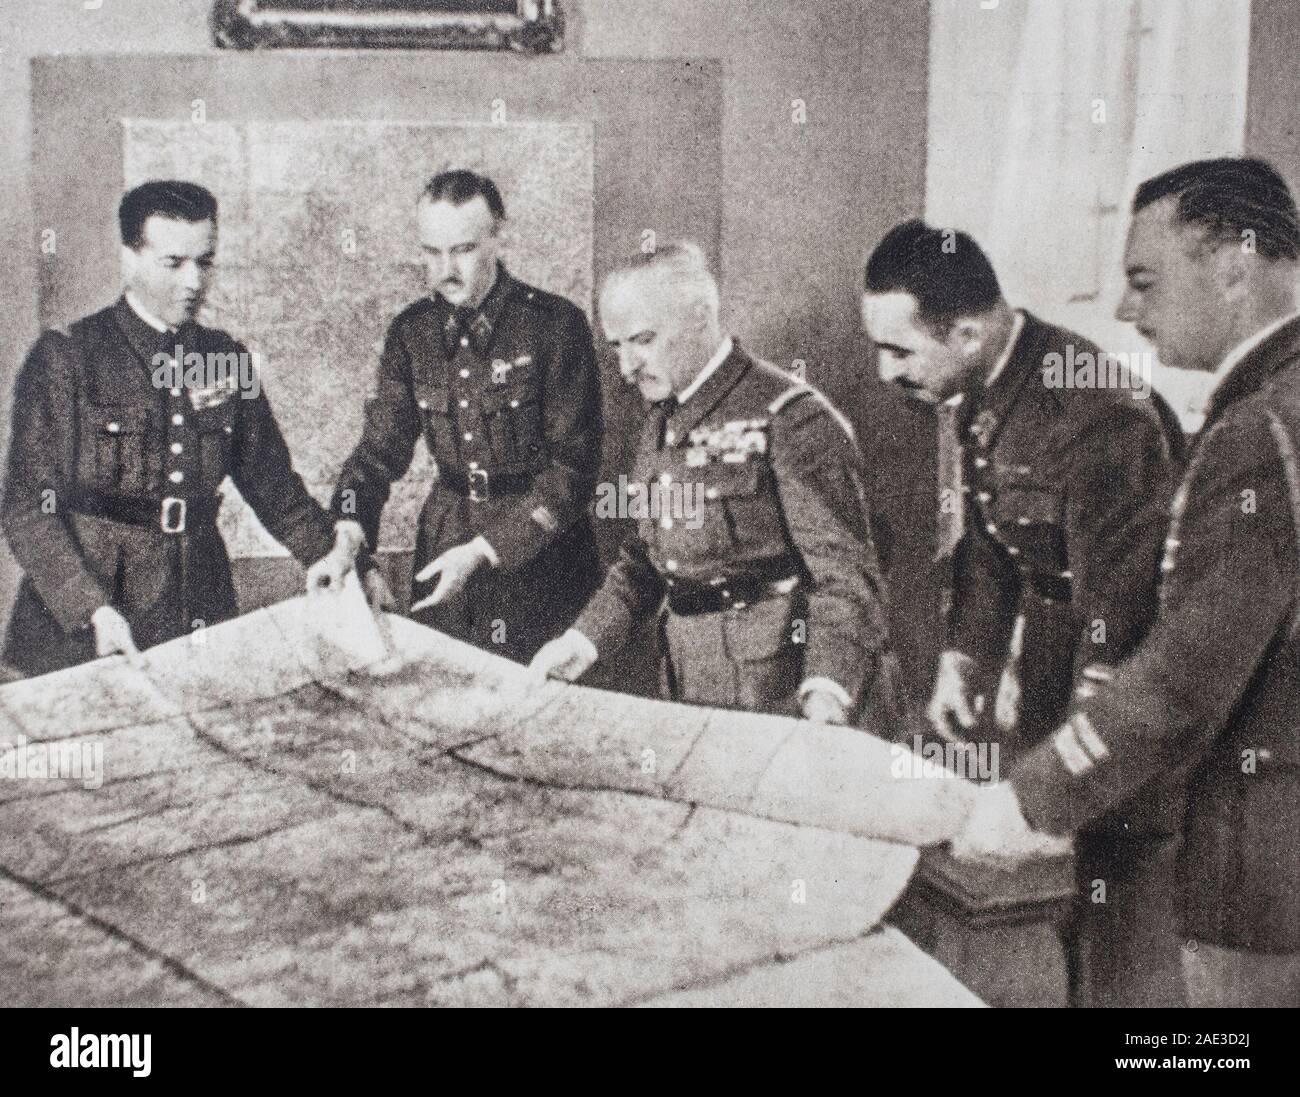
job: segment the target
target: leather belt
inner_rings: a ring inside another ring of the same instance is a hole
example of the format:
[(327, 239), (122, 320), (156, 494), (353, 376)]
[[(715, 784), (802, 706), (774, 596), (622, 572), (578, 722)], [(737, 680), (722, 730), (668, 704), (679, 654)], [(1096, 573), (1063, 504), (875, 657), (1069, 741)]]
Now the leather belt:
[(442, 469), (439, 473), (439, 482), (454, 492), (475, 502), (486, 501), (495, 495), (512, 495), (523, 494), (532, 489), (534, 479), (533, 473), (508, 474), (504, 473), (490, 473), (486, 470), (478, 469), (463, 473), (458, 470)]
[(784, 574), (779, 578), (771, 578), (761, 573), (718, 577), (705, 581), (667, 577), (669, 609), (677, 616), (687, 616), (741, 609), (752, 603), (789, 594), (798, 586), (799, 579), (788, 566), (781, 569)]
[(68, 507), (74, 512), (93, 517), (153, 530), (170, 535), (178, 535), (192, 532), (193, 527), (211, 527), (215, 523), (222, 501), (218, 496), (197, 499), (169, 496), (161, 499), (117, 496), (91, 491), (80, 491), (73, 494)]

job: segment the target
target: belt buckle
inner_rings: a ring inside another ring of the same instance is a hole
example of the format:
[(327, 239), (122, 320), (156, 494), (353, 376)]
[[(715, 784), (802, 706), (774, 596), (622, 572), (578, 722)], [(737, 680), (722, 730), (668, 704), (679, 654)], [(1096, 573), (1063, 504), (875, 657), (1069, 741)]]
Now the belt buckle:
[(482, 469), (469, 470), (467, 479), (470, 499), (475, 502), (487, 501), (489, 497), (489, 475), (487, 471)]
[(169, 534), (177, 534), (185, 532), (187, 513), (187, 500), (176, 497), (166, 497), (161, 501), (160, 512), (160, 525), (162, 532)]

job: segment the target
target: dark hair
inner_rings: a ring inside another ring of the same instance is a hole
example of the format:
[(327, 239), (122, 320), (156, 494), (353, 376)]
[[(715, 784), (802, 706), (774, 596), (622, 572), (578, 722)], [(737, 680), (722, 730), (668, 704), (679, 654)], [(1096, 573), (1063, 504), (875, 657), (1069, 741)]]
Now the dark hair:
[(1246, 230), (1253, 232), (1256, 251), (1269, 259), (1300, 259), (1300, 224), (1295, 201), (1284, 179), (1269, 163), (1257, 158), (1226, 157), (1189, 162), (1145, 181), (1138, 187), (1133, 203), (1134, 214), (1164, 197), (1177, 197), (1176, 218), (1186, 224), (1205, 227), (1207, 240), (1240, 243)]
[(152, 216), (160, 216), (189, 223), (196, 223), (208, 220), (216, 221), (218, 209), (217, 199), (211, 192), (199, 184), (173, 180), (153, 180), (140, 185), (126, 192), (121, 199), (118, 214), (121, 238), (124, 245), (137, 250), (142, 246), (145, 221)]
[(483, 198), (496, 221), (502, 221), (506, 216), (503, 202), (498, 188), (491, 179), (468, 170), (461, 169), (438, 173), (432, 177), (422, 192), (420, 198), (431, 202), (446, 201), (456, 206), (463, 205), (479, 196)]
[(872, 252), (865, 269), (865, 290), (870, 293), (906, 292), (917, 301), (917, 317), (939, 337), (946, 335), (958, 317), (983, 314), (1001, 300), (1001, 290), (994, 270), (980, 246), (965, 232), (930, 227), (918, 218), (891, 229)]

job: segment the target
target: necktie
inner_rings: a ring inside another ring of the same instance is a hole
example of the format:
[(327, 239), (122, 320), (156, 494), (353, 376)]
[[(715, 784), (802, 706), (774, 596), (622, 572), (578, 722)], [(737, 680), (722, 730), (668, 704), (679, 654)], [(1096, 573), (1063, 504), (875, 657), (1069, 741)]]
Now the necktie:
[(468, 335), (472, 333), (474, 319), (477, 313), (472, 309), (458, 306), (452, 308), (447, 315), (444, 329), (445, 345), (449, 355), (453, 355), (462, 335)]
[(960, 408), (944, 403), (936, 409), (938, 424), (938, 500), (936, 562), (950, 559), (964, 532), (963, 464), (959, 427)]
[(655, 439), (656, 449), (663, 449), (667, 421), (680, 404), (675, 394), (652, 404), (650, 423), (651, 436)]

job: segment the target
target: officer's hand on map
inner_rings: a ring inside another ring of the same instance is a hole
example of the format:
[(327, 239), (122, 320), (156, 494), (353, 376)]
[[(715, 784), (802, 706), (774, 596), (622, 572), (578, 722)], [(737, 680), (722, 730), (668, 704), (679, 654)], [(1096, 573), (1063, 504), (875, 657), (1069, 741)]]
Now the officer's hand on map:
[(340, 591), (349, 571), (353, 568), (357, 554), (366, 541), (359, 523), (352, 521), (339, 521), (335, 527), (335, 543), (329, 551), (307, 569), (306, 586), (309, 594), (325, 590)]
[(983, 697), (977, 693), (975, 685), (976, 670), (975, 659), (961, 652), (949, 650), (941, 653), (935, 686), (927, 710), (927, 717), (937, 732), (946, 738), (951, 738), (963, 729), (969, 730), (973, 728), (983, 707)]
[(479, 543), (472, 541), (447, 550), (442, 553), (415, 576), (416, 582), (430, 582), (436, 574), (440, 579), (432, 593), (412, 606), (412, 612), (434, 605), (454, 596), (461, 591), (478, 568), (490, 564), (489, 559)]
[(973, 804), (962, 829), (952, 839), (951, 848), (954, 855), (962, 859), (1008, 866), (1033, 858), (1043, 858), (1068, 855), (1073, 847), (1068, 839), (1034, 831), (1024, 818), (1013, 786), (1007, 783), (997, 783), (978, 789), (973, 798)]
[(549, 677), (573, 682), (594, 665), (598, 658), (597, 650), (588, 637), (575, 629), (569, 628), (565, 633), (542, 646), (529, 665), (529, 672), (538, 682)]
[(848, 711), (838, 698), (828, 691), (819, 689), (810, 689), (801, 698), (801, 711), (804, 718), (816, 722), (837, 725), (847, 724), (848, 718)]
[(143, 666), (143, 659), (135, 644), (129, 623), (121, 613), (109, 606), (104, 605), (95, 610), (91, 618), (96, 644), (96, 653), (99, 657), (116, 654), (123, 654), (131, 665), (138, 667)]
[(372, 611), (377, 615), (381, 612), (391, 612), (396, 610), (396, 600), (383, 574), (378, 567), (372, 567), (366, 574), (362, 581), (363, 588)]

